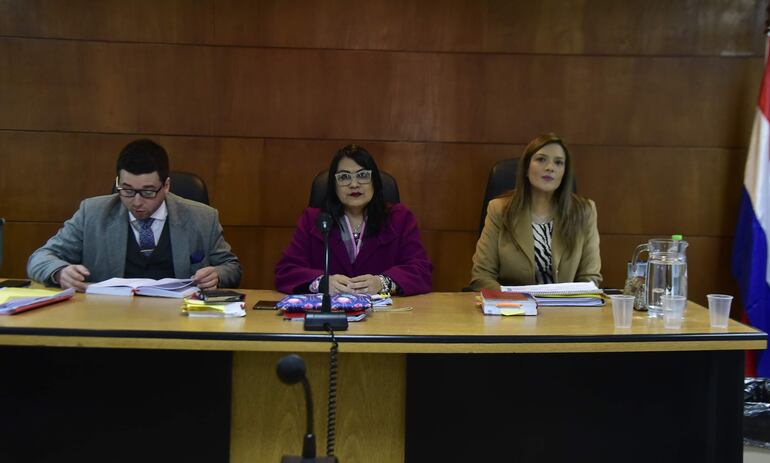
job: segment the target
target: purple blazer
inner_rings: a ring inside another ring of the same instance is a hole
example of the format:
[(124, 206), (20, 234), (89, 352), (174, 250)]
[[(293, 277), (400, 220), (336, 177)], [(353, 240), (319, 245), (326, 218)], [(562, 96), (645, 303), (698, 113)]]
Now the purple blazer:
[[(399, 286), (402, 295), (411, 295), (431, 292), (432, 281), (432, 266), (421, 243), (419, 232), (414, 216), (410, 210), (401, 204), (394, 204), (390, 210), (390, 215), (376, 236), (364, 236), (362, 246), (355, 261), (351, 263), (341, 237), (339, 226), (333, 226), (329, 236), (329, 271), (331, 275), (342, 274), (351, 277), (366, 274), (376, 275), (381, 274), (388, 276)], [(323, 273), (324, 248), (322, 235), (315, 226), (316, 219), (320, 212), (318, 208), (306, 208), (300, 218), (291, 242), (276, 265), (275, 282), (277, 290), (289, 294), (310, 283)]]

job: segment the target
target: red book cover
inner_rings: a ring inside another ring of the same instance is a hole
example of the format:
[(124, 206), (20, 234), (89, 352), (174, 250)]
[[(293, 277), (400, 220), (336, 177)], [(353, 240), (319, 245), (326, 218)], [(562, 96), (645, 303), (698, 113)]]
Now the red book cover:
[(531, 300), (531, 296), (527, 293), (515, 292), (507, 292), (495, 290), (485, 288), (481, 290), (481, 296), (486, 300), (516, 301), (526, 301)]

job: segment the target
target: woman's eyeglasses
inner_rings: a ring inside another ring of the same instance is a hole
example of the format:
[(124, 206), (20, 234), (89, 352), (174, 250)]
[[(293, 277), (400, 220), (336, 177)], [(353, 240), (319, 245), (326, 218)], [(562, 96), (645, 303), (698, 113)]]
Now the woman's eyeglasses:
[(343, 186), (347, 186), (351, 184), (354, 178), (360, 184), (367, 184), (371, 182), (372, 174), (372, 170), (359, 170), (358, 172), (352, 173), (344, 171), (340, 171), (334, 175), (337, 185)]

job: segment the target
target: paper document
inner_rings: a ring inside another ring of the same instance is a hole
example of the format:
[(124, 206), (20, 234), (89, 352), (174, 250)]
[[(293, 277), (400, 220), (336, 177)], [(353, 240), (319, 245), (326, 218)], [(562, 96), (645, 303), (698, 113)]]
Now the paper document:
[(535, 296), (535, 298), (539, 307), (558, 306), (570, 306), (589, 307), (604, 306), (604, 298), (598, 295), (580, 295), (558, 296)]
[(509, 292), (518, 292), (529, 293), (536, 296), (545, 294), (556, 295), (583, 294), (600, 294), (603, 292), (592, 282), (572, 282), (570, 283), (562, 283), (520, 286), (502, 286), (500, 291)]
[(74, 294), (74, 288), (60, 291), (53, 290), (20, 288), (7, 287), (5, 288), (0, 288), (0, 315), (11, 315), (72, 298)]
[(196, 299), (191, 299), (185, 298), (182, 309), (184, 314), (190, 317), (206, 317), (221, 318), (242, 317), (246, 316), (246, 311), (244, 310), (245, 302), (216, 303), (212, 303)]

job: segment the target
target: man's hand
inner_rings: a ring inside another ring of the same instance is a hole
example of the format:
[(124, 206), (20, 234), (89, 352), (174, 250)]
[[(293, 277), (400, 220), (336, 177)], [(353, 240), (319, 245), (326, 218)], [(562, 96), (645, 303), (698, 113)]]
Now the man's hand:
[(352, 293), (365, 294), (378, 294), (382, 288), (382, 281), (378, 276), (367, 274), (361, 275), (351, 278), (349, 284)]
[(60, 287), (64, 289), (73, 288), (77, 291), (84, 292), (88, 285), (85, 281), (88, 276), (90, 276), (90, 272), (84, 265), (69, 265), (64, 267), (53, 274), (53, 280), (58, 283)]
[(217, 288), (219, 282), (219, 278), (218, 274), (213, 266), (209, 266), (200, 269), (194, 274), (192, 278), (198, 287), (202, 290), (214, 289)]

